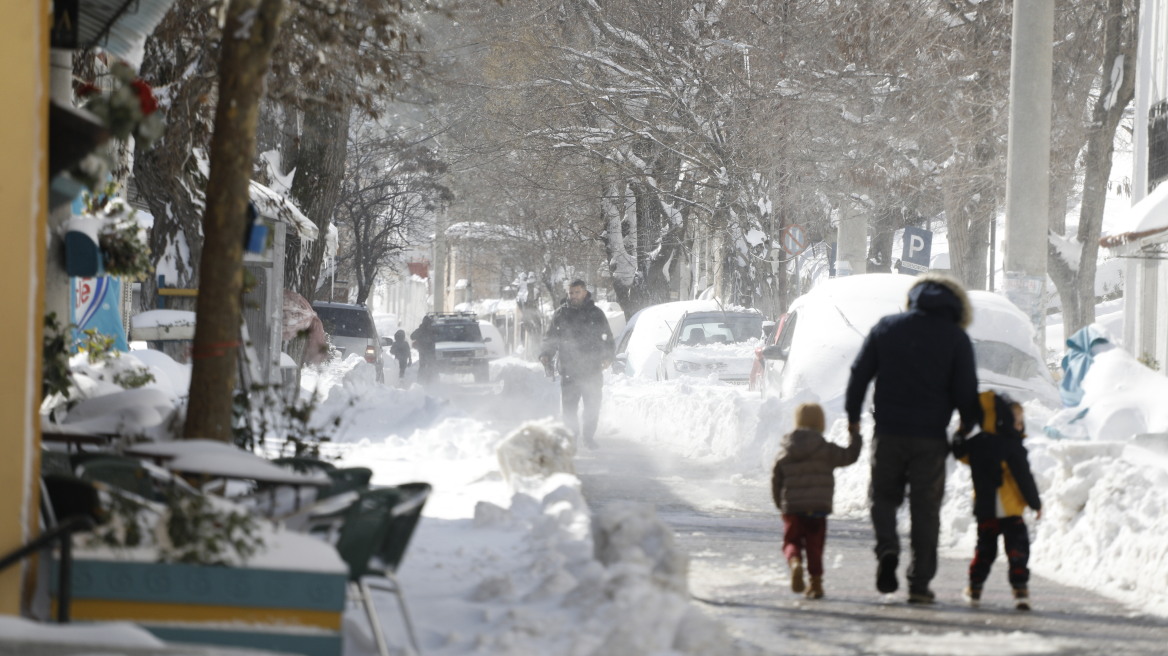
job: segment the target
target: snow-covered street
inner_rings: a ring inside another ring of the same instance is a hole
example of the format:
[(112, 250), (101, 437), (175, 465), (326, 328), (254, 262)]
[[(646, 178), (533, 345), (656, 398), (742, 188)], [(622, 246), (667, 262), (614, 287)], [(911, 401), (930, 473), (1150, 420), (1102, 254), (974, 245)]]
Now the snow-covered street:
[[(991, 575), (981, 610), (968, 609), (960, 597), (973, 540), (968, 472), (951, 462), (942, 528), (943, 562), (935, 586), (940, 604), (924, 609), (907, 606), (898, 594), (884, 599), (873, 589), (872, 533), (866, 518), (867, 457), (837, 473), (836, 513), (828, 524), (826, 600), (809, 602), (789, 591), (780, 553), (781, 522), (769, 499), (769, 465), (790, 418), (788, 407), (738, 387), (692, 380), (662, 383), (609, 379), (598, 439), (601, 449), (577, 453), (572, 472), (509, 481), (501, 471), (495, 448), (529, 419), (551, 431), (557, 424), (557, 389), (538, 365), (510, 358), (495, 363), (489, 386), (445, 382), (430, 389), (381, 387), (337, 366), (306, 382), (327, 393), (319, 420), (338, 412), (344, 417), (334, 446), (345, 464), (371, 467), (376, 485), (425, 480), (435, 488), (400, 575), (425, 654), (753, 653), (1008, 654), (1069, 653), (1161, 653), (1165, 619), (1163, 536), (1168, 477), (1158, 461), (1132, 462), (1123, 445), (1042, 437), (1042, 427), (1054, 410), (1029, 406), (1031, 460), (1049, 509), (1034, 530), (1032, 594), (1036, 611), (1024, 616), (1011, 609), (1002, 561)], [(363, 617), (355, 609), (345, 618), (350, 656), (370, 653)], [(399, 645), (403, 634), (392, 598), (377, 602), (387, 631)], [(843, 418), (829, 417), (828, 437), (843, 441)]]

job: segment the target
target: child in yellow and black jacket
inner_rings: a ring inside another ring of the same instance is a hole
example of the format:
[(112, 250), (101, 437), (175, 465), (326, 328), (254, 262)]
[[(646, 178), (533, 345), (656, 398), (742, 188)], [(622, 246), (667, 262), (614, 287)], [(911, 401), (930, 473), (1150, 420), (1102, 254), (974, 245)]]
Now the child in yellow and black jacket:
[(1022, 442), (1025, 436), (1022, 406), (999, 393), (987, 391), (979, 394), (983, 415), (982, 431), (970, 438), (955, 438), (953, 445), (954, 456), (970, 465), (974, 491), (974, 513), (978, 523), (978, 538), (974, 556), (969, 567), (969, 584), (965, 591), (965, 598), (975, 607), (980, 603), (981, 592), (997, 553), (998, 535), (1002, 536), (1009, 566), (1008, 579), (1013, 591), (1017, 610), (1029, 610), (1028, 579), (1029, 535), (1021, 514), (1027, 505), (1037, 511), (1037, 518), (1041, 518), (1041, 499), (1028, 462), (1027, 451)]

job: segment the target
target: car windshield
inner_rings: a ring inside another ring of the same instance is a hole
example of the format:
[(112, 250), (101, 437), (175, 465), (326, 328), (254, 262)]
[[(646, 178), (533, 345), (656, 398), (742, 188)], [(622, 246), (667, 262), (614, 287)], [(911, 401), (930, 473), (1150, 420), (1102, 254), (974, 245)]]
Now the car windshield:
[(435, 325), (435, 341), (442, 342), (481, 342), (482, 338), (479, 326), (476, 324), (445, 324), (439, 323)]
[(1003, 342), (989, 341), (974, 341), (975, 358), (979, 368), (987, 369), (996, 373), (1022, 380), (1028, 380), (1039, 375), (1039, 364), (1037, 360), (1018, 349)]
[(757, 314), (732, 315), (725, 314), (688, 315), (680, 330), (680, 344), (694, 346), (716, 344), (740, 343), (752, 338), (759, 338), (762, 333), (762, 316)]
[(373, 338), (375, 333), (372, 321), (367, 310), (359, 307), (352, 308), (319, 306), (314, 306), (314, 309), (321, 320), (326, 333), (336, 336)]

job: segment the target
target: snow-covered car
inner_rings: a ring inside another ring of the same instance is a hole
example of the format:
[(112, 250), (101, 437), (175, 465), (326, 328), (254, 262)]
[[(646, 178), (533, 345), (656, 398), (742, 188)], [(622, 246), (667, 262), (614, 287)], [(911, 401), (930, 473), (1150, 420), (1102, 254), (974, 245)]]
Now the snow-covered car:
[[(836, 411), (841, 411), (851, 365), (871, 327), (882, 317), (905, 310), (908, 289), (917, 279), (909, 275), (875, 273), (842, 277), (825, 281), (794, 301), (776, 329), (772, 343), (758, 350), (752, 382), (765, 395), (786, 399), (803, 398), (814, 399)], [(1060, 403), (1056, 387), (1034, 341), (1034, 329), (1028, 317), (1005, 297), (986, 291), (970, 290), (968, 294), (974, 311), (973, 323), (967, 331), (974, 345), (980, 387), (1001, 391), (1022, 402), (1036, 398), (1049, 407), (1058, 407)]]
[(501, 358), (507, 355), (506, 350), (506, 343), (498, 327), (490, 321), (483, 319), (479, 319), (478, 322), (483, 341), (487, 347), (488, 357), (491, 359)]
[(476, 313), (466, 312), (454, 312), (452, 313), (432, 313), (426, 316), (431, 316), (435, 342), (435, 361), (438, 374), (473, 374), (475, 382), (487, 382), (489, 378), (489, 364), (490, 356), (487, 344), (490, 337), (484, 338)]
[(630, 318), (616, 339), (615, 357), (612, 365), (613, 371), (634, 378), (656, 380), (657, 370), (663, 354), (656, 345), (668, 342), (678, 322), (688, 312), (720, 311), (723, 307), (715, 300), (692, 300), (665, 303), (642, 308)]
[(669, 340), (656, 346), (663, 353), (657, 372), (657, 380), (667, 380), (685, 377), (716, 378), (724, 382), (746, 384), (749, 380), (756, 349), (760, 344), (763, 331), (763, 315), (756, 310), (727, 310), (718, 311), (686, 312), (677, 324)]
[(376, 382), (384, 382), (384, 360), (379, 336), (370, 310), (365, 305), (316, 301), (311, 305), (320, 319), (332, 345), (336, 348), (342, 359), (353, 353), (363, 356), (366, 362), (374, 366)]

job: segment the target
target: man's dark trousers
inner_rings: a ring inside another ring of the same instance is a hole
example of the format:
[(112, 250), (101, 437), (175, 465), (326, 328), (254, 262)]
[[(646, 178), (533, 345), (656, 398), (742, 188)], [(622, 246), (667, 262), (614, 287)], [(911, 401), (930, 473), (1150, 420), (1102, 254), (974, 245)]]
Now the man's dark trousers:
[(910, 591), (925, 591), (936, 572), (940, 513), (945, 483), (945, 465), (949, 449), (947, 441), (935, 438), (913, 438), (878, 434), (874, 437), (870, 494), (872, 523), (876, 534), (876, 558), (889, 554), (900, 554), (900, 545), (897, 530), (897, 511), (904, 499), (906, 483), (909, 488), (912, 560), (906, 572)]
[[(592, 441), (597, 427), (602, 396), (603, 378), (602, 372), (598, 371), (594, 373), (579, 375), (562, 375), (561, 382), (562, 413), (565, 424), (584, 439), (586, 444)], [(583, 431), (579, 430), (577, 413), (581, 400), (583, 401)]]

